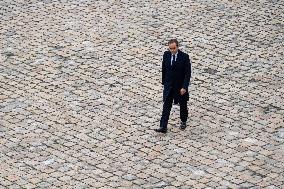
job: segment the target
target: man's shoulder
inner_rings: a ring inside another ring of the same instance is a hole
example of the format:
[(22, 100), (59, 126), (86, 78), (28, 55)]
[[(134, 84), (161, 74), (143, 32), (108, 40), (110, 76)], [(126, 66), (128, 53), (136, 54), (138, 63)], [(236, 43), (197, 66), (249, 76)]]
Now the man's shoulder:
[(165, 59), (171, 54), (170, 51), (165, 51), (163, 55), (163, 59)]
[(169, 50), (165, 50), (167, 51), (164, 51), (164, 55), (167, 55), (171, 53)]
[(189, 55), (186, 53), (182, 51), (177, 52), (180, 53), (183, 58), (186, 59), (190, 59)]
[(188, 54), (180, 50), (177, 52), (183, 56), (190, 56)]

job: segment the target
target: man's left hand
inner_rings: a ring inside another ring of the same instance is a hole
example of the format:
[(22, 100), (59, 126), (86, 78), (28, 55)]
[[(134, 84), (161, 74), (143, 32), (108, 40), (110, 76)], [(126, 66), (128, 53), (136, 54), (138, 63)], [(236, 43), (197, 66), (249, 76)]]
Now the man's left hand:
[(186, 89), (182, 88), (180, 91), (180, 94), (183, 95), (186, 93)]

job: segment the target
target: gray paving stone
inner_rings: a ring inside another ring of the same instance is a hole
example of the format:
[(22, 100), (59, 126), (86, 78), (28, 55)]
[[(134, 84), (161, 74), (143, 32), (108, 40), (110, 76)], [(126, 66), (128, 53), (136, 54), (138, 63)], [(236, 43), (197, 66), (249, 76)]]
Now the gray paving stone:
[[(131, 1), (123, 0), (97, 1), (91, 0), (71, 1), (47, 0), (41, 1), (5, 0), (0, 2), (1, 17), (0, 46), (0, 188), (159, 188), (280, 188), (284, 185), (283, 152), (284, 131), (283, 124), (284, 107), (283, 72), (283, 15), (284, 3), (280, 1), (252, 1), (226, 0), (214, 1), (210, 0), (154, 1)], [(190, 54), (193, 70), (190, 91), (188, 128), (183, 132), (178, 129), (179, 119), (179, 106), (173, 106), (167, 135), (158, 135), (151, 130), (158, 126), (162, 108), (161, 63), (162, 54), (167, 48), (166, 44), (169, 38), (178, 37), (182, 50)]]

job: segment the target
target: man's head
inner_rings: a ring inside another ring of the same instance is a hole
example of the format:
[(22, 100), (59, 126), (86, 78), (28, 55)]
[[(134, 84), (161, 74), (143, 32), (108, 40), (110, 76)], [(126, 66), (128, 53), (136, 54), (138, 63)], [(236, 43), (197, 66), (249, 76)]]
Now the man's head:
[(179, 46), (177, 39), (171, 39), (168, 43), (169, 49), (172, 54), (176, 54), (178, 50), (178, 46)]

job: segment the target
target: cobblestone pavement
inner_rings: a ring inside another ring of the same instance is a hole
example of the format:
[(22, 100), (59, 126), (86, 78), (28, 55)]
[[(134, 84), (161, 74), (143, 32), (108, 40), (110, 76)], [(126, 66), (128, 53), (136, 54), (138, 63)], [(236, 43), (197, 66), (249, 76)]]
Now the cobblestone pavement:
[[(184, 0), (176, 1), (148, 0), (144, 1), (132, 0), (112, 0), (106, 1), (82, 0), (1, 0), (0, 5), (0, 156), (0, 188), (187, 188), (234, 188), (273, 189), (284, 188), (284, 128), (283, 124), (284, 106), (284, 60), (284, 0)], [(167, 42), (171, 37), (178, 37), (182, 49), (189, 54), (192, 60), (193, 74), (190, 92), (188, 128), (183, 132), (179, 130), (179, 106), (173, 106), (169, 123), (169, 132), (165, 135), (153, 133), (153, 129), (158, 127), (162, 108), (161, 58)]]

